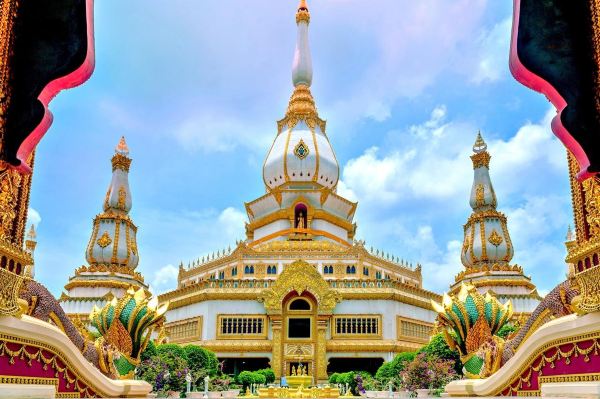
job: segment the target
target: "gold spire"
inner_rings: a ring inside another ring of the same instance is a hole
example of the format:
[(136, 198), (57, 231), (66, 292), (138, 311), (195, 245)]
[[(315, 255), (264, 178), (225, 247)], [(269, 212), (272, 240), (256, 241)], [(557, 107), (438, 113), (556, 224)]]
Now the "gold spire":
[(300, 120), (304, 120), (309, 127), (314, 128), (317, 124), (323, 133), (325, 132), (325, 128), (326, 122), (319, 117), (314, 100), (309, 87), (303, 84), (299, 84), (295, 88), (288, 105), (285, 116), (282, 120), (278, 121), (278, 134), (286, 127), (292, 129)]
[(487, 145), (483, 139), (480, 131), (479, 130), (475, 142), (473, 146), (473, 150), (475, 153), (479, 153), (487, 150)]
[(36, 234), (34, 224), (31, 224), (30, 228), (27, 235), (27, 239), (31, 240), (35, 240), (36, 238)]
[(129, 153), (129, 150), (124, 136), (122, 136), (118, 144), (115, 149), (115, 154), (112, 158), (111, 163), (112, 161), (113, 171), (120, 169), (128, 172), (132, 160), (128, 157)]
[(479, 130), (475, 142), (473, 146), (473, 151), (475, 154), (471, 156), (472, 161), (474, 169), (484, 166), (489, 168), (489, 164), (491, 157), (487, 150), (487, 145), (483, 139), (480, 131)]
[(310, 15), (306, 2), (306, 0), (300, 0), (300, 1), (296, 15), (296, 22), (298, 23), (305, 20), (306, 24), (310, 22)]

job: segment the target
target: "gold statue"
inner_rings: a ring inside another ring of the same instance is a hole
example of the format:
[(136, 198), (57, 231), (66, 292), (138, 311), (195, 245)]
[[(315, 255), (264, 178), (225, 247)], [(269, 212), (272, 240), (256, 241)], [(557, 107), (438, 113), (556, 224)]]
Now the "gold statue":
[(291, 373), (292, 376), (296, 376), (296, 370), (295, 366), (292, 366)]
[(306, 228), (305, 219), (303, 212), (300, 212), (297, 219), (297, 228), (301, 229), (305, 229)]

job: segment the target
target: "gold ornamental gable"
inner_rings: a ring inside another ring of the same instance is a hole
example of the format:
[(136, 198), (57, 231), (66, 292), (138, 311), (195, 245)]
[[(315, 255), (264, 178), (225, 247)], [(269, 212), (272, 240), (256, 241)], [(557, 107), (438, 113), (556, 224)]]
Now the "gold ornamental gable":
[(282, 302), (288, 294), (293, 293), (300, 295), (305, 292), (308, 292), (314, 296), (317, 302), (319, 314), (331, 314), (337, 303), (341, 302), (342, 298), (341, 294), (335, 290), (331, 288), (314, 266), (302, 260), (298, 260), (285, 267), (283, 271), (272, 286), (262, 291), (259, 296), (259, 301), (264, 303), (266, 309), (268, 314), (282, 314)]

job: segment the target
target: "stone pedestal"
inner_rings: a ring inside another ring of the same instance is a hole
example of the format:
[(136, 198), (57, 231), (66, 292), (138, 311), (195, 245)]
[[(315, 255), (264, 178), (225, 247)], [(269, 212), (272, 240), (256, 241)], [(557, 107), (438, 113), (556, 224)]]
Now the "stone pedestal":
[(0, 384), (0, 398), (25, 399), (54, 399), (56, 392), (56, 386), (52, 385), (15, 384)]
[(600, 382), (594, 382), (572, 382), (550, 383), (544, 383), (541, 387), (541, 396), (545, 398), (557, 397), (564, 398), (600, 398)]

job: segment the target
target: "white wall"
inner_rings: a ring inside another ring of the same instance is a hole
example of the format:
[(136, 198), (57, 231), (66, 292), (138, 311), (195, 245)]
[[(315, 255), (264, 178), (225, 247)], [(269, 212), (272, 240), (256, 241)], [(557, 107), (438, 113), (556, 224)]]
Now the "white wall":
[(277, 232), (290, 228), (290, 221), (286, 219), (287, 220), (278, 220), (266, 225), (256, 229), (254, 232), (254, 241), (264, 237)]
[(210, 300), (192, 304), (187, 306), (167, 311), (166, 315), (167, 323), (173, 322), (190, 318), (201, 316), (203, 317), (202, 340), (211, 340), (216, 339), (216, 329), (217, 315), (222, 314), (267, 314), (263, 304), (256, 301), (248, 300), (228, 300), (214, 301)]
[(344, 300), (334, 308), (334, 314), (378, 314), (382, 315), (383, 331), (383, 339), (397, 339), (396, 328), (396, 316), (400, 316), (431, 323), (435, 321), (437, 314), (431, 310), (427, 310), (419, 307), (390, 300)]

